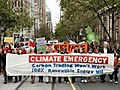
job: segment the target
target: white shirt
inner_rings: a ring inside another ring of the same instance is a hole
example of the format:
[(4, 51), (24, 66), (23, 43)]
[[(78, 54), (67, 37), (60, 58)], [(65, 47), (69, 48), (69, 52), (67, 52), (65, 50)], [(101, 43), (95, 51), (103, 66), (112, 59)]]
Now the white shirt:
[(103, 48), (105, 54), (107, 54), (107, 48)]

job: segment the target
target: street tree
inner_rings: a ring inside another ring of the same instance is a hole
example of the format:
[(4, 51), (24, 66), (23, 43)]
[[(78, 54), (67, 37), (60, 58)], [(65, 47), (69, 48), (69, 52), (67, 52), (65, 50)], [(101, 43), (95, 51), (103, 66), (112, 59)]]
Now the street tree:
[[(100, 22), (102, 26), (103, 27), (106, 34), (109, 38), (112, 42), (112, 39), (114, 42), (114, 38), (115, 34), (114, 31), (115, 27), (114, 27), (116, 22), (119, 18), (120, 6), (120, 0), (60, 0), (60, 2), (61, 10), (63, 11), (63, 15), (64, 21), (69, 20), (69, 22), (74, 23), (71, 25), (74, 25), (74, 28), (69, 27), (68, 29), (71, 30), (71, 29), (75, 31), (73, 32), (79, 33), (79, 29), (83, 28), (83, 29), (87, 26), (89, 25), (90, 26), (94, 29), (96, 29), (97, 26)], [(102, 16), (106, 16), (104, 15), (111, 16), (112, 16), (112, 31), (113, 35), (111, 37), (110, 35), (103, 20), (102, 21)], [(57, 29), (56, 30), (57, 32)]]
[(34, 19), (30, 18), (29, 13), (25, 12), (23, 12), (22, 13), (21, 8), (19, 8), (15, 10), (14, 9), (12, 6), (11, 0), (0, 0), (0, 26), (4, 27), (4, 29), (3, 33), (7, 31), (8, 32), (12, 32), (17, 31), (17, 33), (20, 29), (25, 28), (29, 28), (30, 29), (33, 25), (33, 20)]

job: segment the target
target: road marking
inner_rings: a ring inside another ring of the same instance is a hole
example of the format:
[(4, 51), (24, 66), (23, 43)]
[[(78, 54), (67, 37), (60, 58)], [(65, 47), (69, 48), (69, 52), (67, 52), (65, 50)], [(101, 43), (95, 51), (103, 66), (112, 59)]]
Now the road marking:
[(72, 90), (76, 90), (76, 89), (73, 83), (72, 82), (71, 78), (69, 76), (68, 79), (71, 85), (72, 89)]

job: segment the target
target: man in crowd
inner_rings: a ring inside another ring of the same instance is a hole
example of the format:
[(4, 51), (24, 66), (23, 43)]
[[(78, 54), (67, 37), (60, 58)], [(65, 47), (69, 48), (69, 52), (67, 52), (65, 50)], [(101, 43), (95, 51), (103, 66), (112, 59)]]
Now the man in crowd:
[[(108, 42), (106, 41), (104, 41), (103, 46), (100, 50), (99, 52), (102, 53), (107, 54), (112, 52), (108, 46)], [(104, 75), (100, 75), (101, 83), (104, 83), (105, 81), (106, 74), (102, 74)]]

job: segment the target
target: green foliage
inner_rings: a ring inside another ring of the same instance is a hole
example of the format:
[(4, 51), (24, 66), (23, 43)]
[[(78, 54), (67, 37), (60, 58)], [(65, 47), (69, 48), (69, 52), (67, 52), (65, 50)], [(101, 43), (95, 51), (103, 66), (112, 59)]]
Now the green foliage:
[[(107, 27), (105, 23), (103, 22), (101, 17), (105, 15), (111, 16), (109, 15), (113, 13), (114, 13), (114, 17), (117, 19), (111, 24), (115, 24), (116, 20), (120, 18), (119, 16), (120, 8), (120, 0), (60, 0), (60, 3), (61, 9), (63, 12), (63, 16), (61, 17), (61, 21), (59, 23), (56, 27), (56, 39), (60, 39), (62, 35), (63, 36), (65, 41), (68, 38), (64, 36), (64, 32), (66, 36), (72, 36), (75, 40), (75, 42), (77, 38), (75, 37), (79, 36), (79, 32), (81, 32), (78, 30), (82, 29), (85, 30), (85, 27), (88, 26), (89, 26), (95, 29), (97, 26), (98, 28), (99, 23), (101, 23), (101, 25), (102, 25), (105, 32), (111, 40), (111, 37), (106, 27)], [(90, 31), (86, 32), (89, 33), (89, 32)]]
[(20, 12), (22, 11), (18, 10), (22, 8), (17, 8), (19, 9), (15, 10), (14, 9), (12, 6), (11, 0), (0, 0), (0, 24), (3, 28), (4, 26), (4, 32), (12, 32), (20, 30), (22, 28), (29, 28), (30, 29), (33, 25), (33, 19), (30, 19), (29, 14), (25, 12)]

